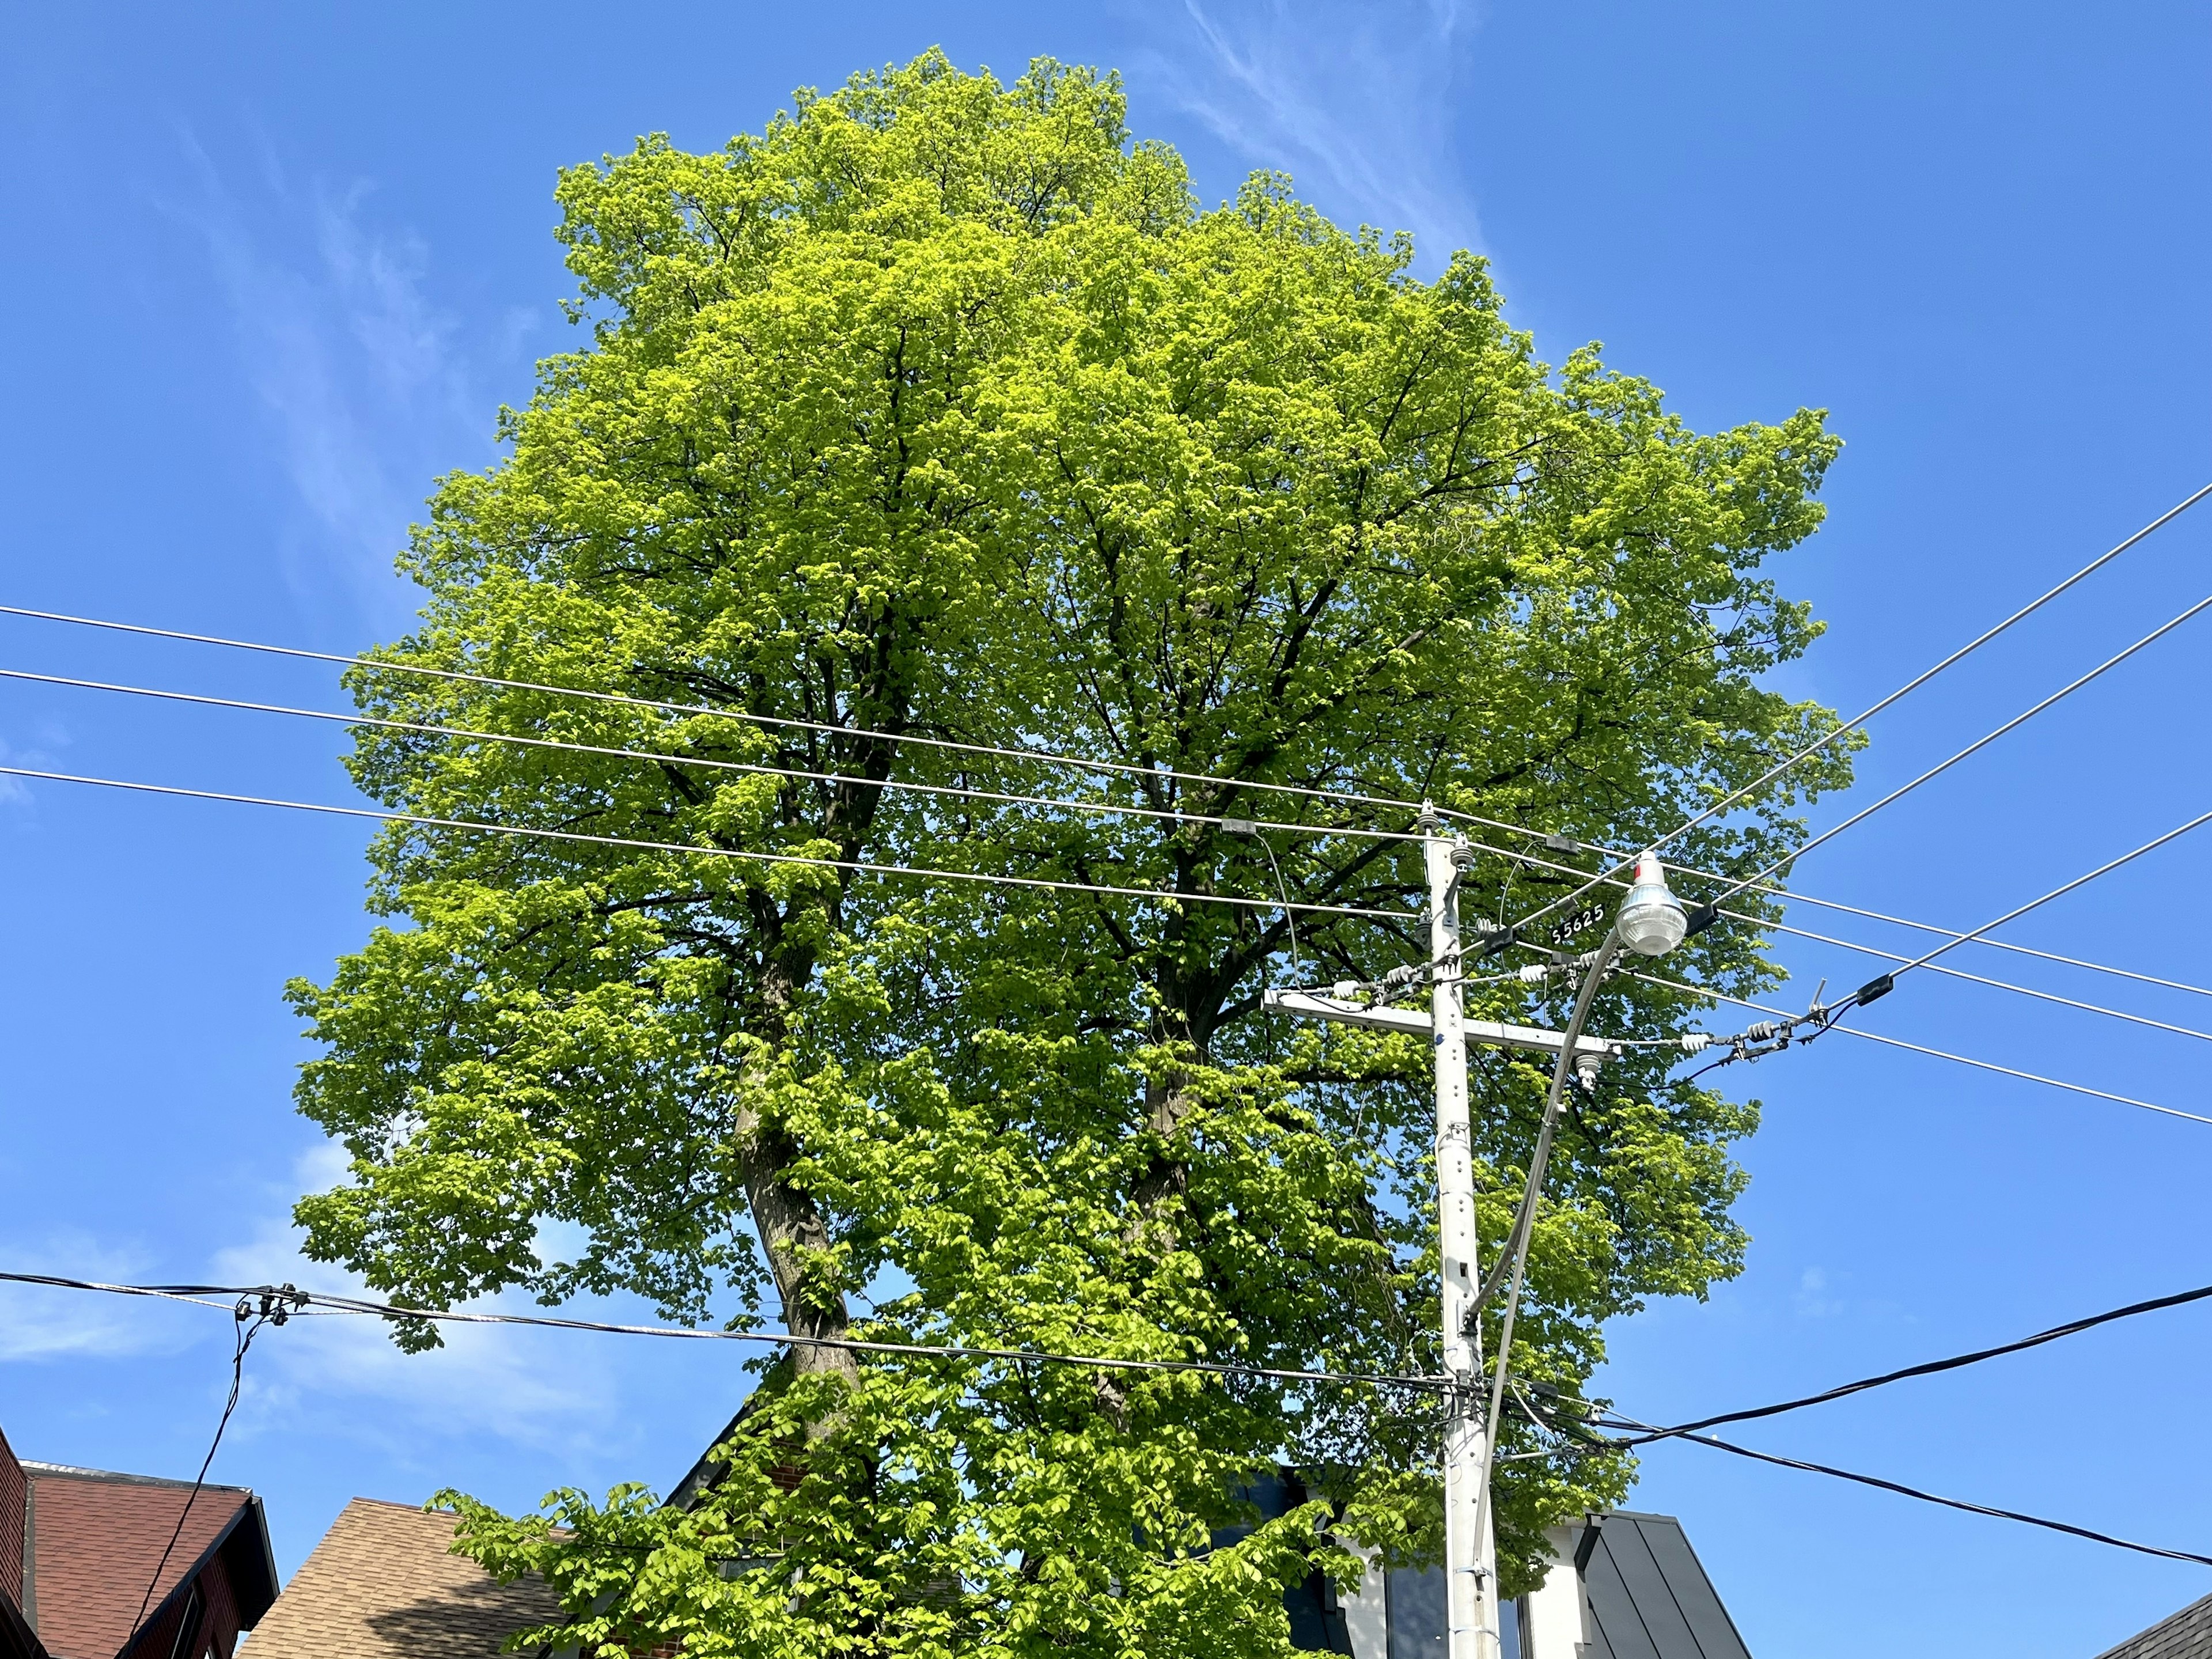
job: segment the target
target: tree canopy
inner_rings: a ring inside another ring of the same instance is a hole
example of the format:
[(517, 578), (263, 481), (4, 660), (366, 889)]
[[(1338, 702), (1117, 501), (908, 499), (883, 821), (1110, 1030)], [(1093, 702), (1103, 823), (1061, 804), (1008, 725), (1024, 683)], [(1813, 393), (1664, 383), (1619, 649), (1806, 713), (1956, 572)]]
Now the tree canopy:
[[(1425, 955), (1411, 800), (1555, 834), (1552, 845), (1486, 831), (1462, 901), (1477, 915), (1523, 909), (1744, 782), (1831, 722), (1763, 683), (1820, 632), (1764, 570), (1819, 525), (1816, 489), (1838, 447), (1817, 411), (1700, 435), (1589, 346), (1547, 367), (1468, 254), (1422, 279), (1406, 238), (1339, 229), (1269, 173), (1206, 211), (1172, 149), (1131, 138), (1116, 78), (1043, 61), (1009, 85), (930, 55), (816, 96), (709, 155), (656, 139), (560, 177), (561, 228), (587, 344), (546, 362), (493, 468), (444, 477), (403, 562), (426, 594), (420, 628), (351, 678), (365, 725), (349, 764), (362, 789), (406, 814), (572, 831), (657, 848), (394, 824), (372, 849), (377, 928), (328, 983), (290, 988), (321, 1049), (301, 1077), (301, 1107), (350, 1151), (348, 1180), (299, 1204), (309, 1248), (410, 1305), (439, 1310), (493, 1291), (642, 1294), (668, 1318), (873, 1340), (1392, 1375), (1437, 1370), (1433, 1117), (1425, 1042), (1287, 1024), (1260, 1006), (1265, 984), (1369, 978)], [(636, 1486), (508, 1518), (460, 1498), (467, 1547), (498, 1571), (547, 1571), (572, 1612), (553, 1639), (717, 1655), (1283, 1653), (1285, 1583), (1437, 1554), (1434, 1405), (1416, 1391), (988, 1360), (891, 1358), (805, 1343), (765, 1366), (711, 1494), (674, 1510)], [(1741, 1262), (1731, 1145), (1756, 1118), (1647, 1058), (1612, 1066), (1555, 1152), (1515, 1356), (1522, 1375), (1578, 1390), (1603, 1356), (1603, 1327), (1655, 1295), (1699, 1295)], [(1543, 1079), (1496, 1054), (1476, 1058), (1474, 1130), (1485, 1239), (1503, 1238), (1541, 1105)], [(1546, 1523), (1626, 1492), (1626, 1458), (1560, 1449), (1504, 1465), (1502, 1552), (1525, 1576)], [(1842, 744), (1679, 848), (1731, 867), (1787, 851), (1798, 800), (1849, 776)], [(1686, 1030), (1696, 999), (1622, 980), (1603, 992), (1593, 1029), (1647, 1037)], [(1754, 931), (1714, 929), (1672, 969), (1736, 993), (1766, 982)], [(1471, 1012), (1556, 1018), (1559, 985), (1470, 985)], [(1239, 1493), (1286, 1460), (1314, 1500), (1261, 1523)]]

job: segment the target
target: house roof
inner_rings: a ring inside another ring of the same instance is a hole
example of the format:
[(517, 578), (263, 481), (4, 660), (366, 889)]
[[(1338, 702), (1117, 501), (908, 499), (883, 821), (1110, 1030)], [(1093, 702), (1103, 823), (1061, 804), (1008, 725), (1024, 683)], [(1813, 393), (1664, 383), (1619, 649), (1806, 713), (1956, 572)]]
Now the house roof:
[(1592, 1627), (1585, 1659), (1749, 1659), (1747, 1650), (1675, 1517), (1619, 1510), (1601, 1511), (1574, 1532), (1572, 1553), (1587, 1591)]
[(502, 1587), (473, 1561), (450, 1553), (458, 1518), (452, 1514), (357, 1498), (349, 1503), (255, 1631), (249, 1649), (253, 1659), (410, 1659), (432, 1652), (445, 1659), (492, 1659), (510, 1634), (558, 1618), (558, 1600), (542, 1581), (532, 1577)]
[[(216, 1554), (222, 1557), (240, 1605), (240, 1623), (249, 1629), (274, 1597), (276, 1583), (258, 1501), (248, 1489), (206, 1484), (193, 1494), (192, 1483), (23, 1460), (21, 1466), (30, 1488), (23, 1608), (45, 1649), (57, 1659), (113, 1659), (134, 1632), (143, 1598), (150, 1626), (167, 1598)], [(161, 1580), (146, 1595), (158, 1563)]]
[(2208, 1595), (2099, 1656), (2099, 1659), (2212, 1659), (2212, 1595)]

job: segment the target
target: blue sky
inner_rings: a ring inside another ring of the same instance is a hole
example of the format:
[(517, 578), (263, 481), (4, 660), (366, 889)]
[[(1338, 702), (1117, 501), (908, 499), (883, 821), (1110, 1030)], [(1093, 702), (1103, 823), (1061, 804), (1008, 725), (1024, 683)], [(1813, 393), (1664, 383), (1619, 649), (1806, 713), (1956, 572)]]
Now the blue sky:
[[(1137, 131), (1182, 146), (1209, 197), (1275, 166), (1336, 218), (1412, 228), (1431, 270), (1454, 246), (1480, 249), (1547, 357), (1595, 337), (1702, 427), (1826, 405), (1848, 447), (1831, 479), (1829, 527), (1782, 574), (1832, 625), (1791, 689), (1862, 707), (2212, 477), (2205, 100), (2212, 15), (2188, 6), (1322, 4), (581, 8), (5, 6), (0, 125), (14, 179), (0, 349), (0, 601), (349, 651), (398, 630), (410, 608), (389, 560), (435, 472), (490, 458), (490, 416), (563, 341), (552, 172), (659, 129), (699, 147), (760, 123), (791, 90), (942, 43), (959, 63), (1012, 71), (1037, 52), (1122, 68)], [(319, 1279), (289, 1255), (289, 1202), (329, 1176), (329, 1156), (288, 1100), (302, 1046), (278, 994), (362, 937), (362, 830), (345, 823), (29, 785), (0, 790), (1, 1266), (94, 1276)], [(1747, 1273), (1707, 1304), (1660, 1306), (1617, 1328), (1608, 1389), (1653, 1421), (1765, 1401), (2212, 1279), (2204, 1200), (2212, 1129), (1840, 1038), (1723, 1077), (1766, 1103), (1742, 1212), (1755, 1237)], [(735, 1354), (575, 1337), (479, 1332), (423, 1360), (336, 1321), (265, 1334), (216, 1475), (263, 1490), (288, 1572), (353, 1493), (416, 1501), (447, 1481), (514, 1506), (558, 1485), (675, 1478), (742, 1387)], [(1652, 1452), (1635, 1504), (1680, 1514), (1756, 1653), (2089, 1655), (2212, 1587), (2212, 1575), (1680, 1447)], [(1747, 1443), (2212, 1553), (2212, 1445), (2202, 1429), (2212, 1310), (2176, 1312), (1745, 1431)], [(2206, 809), (2205, 620), (1806, 861), (1806, 890), (1890, 913), (1969, 927)], [(0, 1424), (27, 1456), (189, 1475), (228, 1382), (220, 1316), (0, 1291)], [(2210, 505), (1876, 722), (1856, 800), (1871, 799), (2209, 592)], [(21, 763), (307, 798), (343, 799), (333, 732), (0, 686), (0, 757)], [(1920, 974), (1863, 1018), (1868, 1029), (2195, 1110), (2212, 1109), (2197, 1042)], [(2203, 846), (2183, 842), (2009, 929), (2019, 942), (2189, 981), (2207, 981)], [(305, 702), (331, 698), (320, 670), (13, 622), (0, 627), (0, 665)], [(1972, 969), (2209, 1030), (2205, 998), (1978, 952)], [(1866, 977), (1865, 957), (1791, 945), (1790, 1001)], [(1802, 910), (1799, 924), (1893, 949), (1909, 935)]]

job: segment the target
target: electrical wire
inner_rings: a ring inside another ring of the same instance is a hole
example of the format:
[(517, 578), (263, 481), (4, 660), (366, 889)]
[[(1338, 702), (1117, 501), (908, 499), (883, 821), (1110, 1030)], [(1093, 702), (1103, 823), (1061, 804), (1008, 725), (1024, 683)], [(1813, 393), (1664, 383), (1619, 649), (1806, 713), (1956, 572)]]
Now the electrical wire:
[(289, 1312), (281, 1294), (264, 1290), (259, 1292), (259, 1312), (254, 1310), (252, 1293), (241, 1293), (234, 1310), (234, 1349), (230, 1389), (209, 1447), (171, 1535), (142, 1595), (142, 1604), (120, 1651), (127, 1652), (143, 1628), (155, 1594), (202, 1489), (226, 1430), (238, 1404), (242, 1388), (243, 1363), (252, 1341), (265, 1325), (285, 1323)]
[(1452, 1377), (1277, 1368), (1230, 1362), (1142, 1359), (1018, 1348), (903, 1343), (774, 1333), (618, 1323), (536, 1315), (418, 1309), (283, 1285), (230, 1286), (206, 1285), (148, 1286), (85, 1280), (59, 1276), (0, 1271), (0, 1281), (92, 1292), (192, 1301), (210, 1296), (283, 1298), (290, 1317), (321, 1310), (334, 1314), (439, 1323), (522, 1326), (606, 1334), (814, 1348), (901, 1358), (975, 1359), (1063, 1364), (1100, 1370), (1188, 1373), (1312, 1384), (1386, 1386), (1448, 1393), (1457, 1385)]
[[(1103, 814), (1224, 824), (1234, 820), (1218, 816), (1110, 803), (963, 788), (506, 734), (13, 670), (0, 670), (0, 678), (249, 711), (525, 746)], [(421, 673), (669, 711), (720, 715), (806, 730), (888, 738), (887, 739), (1143, 774), (1148, 769), (1033, 750), (949, 744), (946, 740), (923, 738), (890, 739), (887, 735), (816, 723), (736, 714), (704, 705), (685, 705), (380, 662), (377, 660), (1, 605), (0, 613), (364, 667)], [(1965, 937), (1930, 925), (1838, 903), (1790, 889), (1766, 885), (1761, 877), (1735, 884), (1732, 891), (1751, 888), (1793, 900), (1957, 939)], [(1975, 942), (2077, 967), (2212, 997), (2212, 990), (1995, 940), (1978, 938)], [(1257, 828), (1334, 837), (1419, 840), (1418, 832), (1382, 831), (1348, 826), (1318, 826), (1282, 821), (1247, 820)], [(1554, 844), (1579, 845), (1567, 838), (1455, 808), (1434, 807), (1439, 816)], [(1391, 798), (1250, 784), (1253, 789), (1272, 789), (1370, 805), (1419, 810), (1416, 804)], [(1577, 876), (1586, 873), (1574, 867), (1496, 848), (1483, 848), (1497, 855)], [(1719, 873), (1676, 866), (1680, 873), (1725, 884), (1733, 879)], [(1158, 774), (1232, 784), (1235, 781), (1200, 774)], [(1618, 849), (1595, 848), (1616, 858), (1627, 856)]]
[(2123, 1320), (2212, 1299), (2212, 1285), (2131, 1304), (2080, 1318), (2012, 1341), (1932, 1361), (1924, 1362), (1838, 1385), (1815, 1394), (1765, 1406), (1719, 1413), (1682, 1424), (1651, 1430), (1623, 1443), (1632, 1446), (1685, 1436), (1723, 1425), (1763, 1419), (1829, 1402), (1902, 1381), (1947, 1372), (2022, 1352)]
[[(118, 789), (131, 792), (261, 806), (418, 826), (644, 850), (685, 854), (873, 874), (1196, 903), (1208, 903), (1265, 910), (1286, 908), (1279, 898), (1257, 898), (976, 872), (659, 842), (574, 831), (404, 813), (385, 810), (300, 801), (1, 765), (0, 775)], [(1412, 912), (1295, 902), (1287, 908), (1313, 913), (1405, 921), (1414, 919)]]
[[(1999, 1074), (2195, 1122), (2212, 1124), (2212, 1118), (2130, 1097), (1929, 1047), (1846, 1024), (1834, 1024), (1824, 1028), (1873, 1042)], [(1644, 983), (1735, 1006), (1791, 1021), (1800, 1017), (1716, 990), (1630, 970), (1625, 975)]]
[(2212, 811), (2209, 811), (2008, 912), (1966, 934), (1961, 935), (1908, 962), (1895, 970), (1892, 977), (1929, 963), (1951, 950), (2067, 894), (2212, 821)]
[(1419, 833), (1237, 818), (1130, 805), (1000, 792), (905, 780), (886, 779), (485, 731), (436, 723), (404, 720), (10, 669), (0, 668), (0, 678), (336, 723), (590, 756), (637, 759), (684, 766), (1006, 804), (1036, 805), (1061, 810), (1221, 825), (1241, 823), (1328, 837), (1419, 841)]
[[(1979, 933), (1970, 935), (1929, 923), (1818, 896), (1802, 890), (1760, 881), (1752, 883), (1749, 889), (1760, 894), (1988, 948), (2212, 999), (2210, 988), (1990, 938)], [(1577, 867), (1534, 858), (1533, 854), (1470, 842), (1498, 856), (1583, 878), (1588, 873)], [(1668, 865), (1670, 873), (1727, 885), (1733, 878), (1721, 873), (1686, 866)], [(1731, 911), (1719, 911), (1723, 915), (1784, 932), (1782, 925)], [(1592, 850), (1616, 858), (1628, 856), (1618, 849), (1592, 844)], [(1610, 884), (1625, 888), (1630, 883), (1617, 873), (1606, 878)], [(1865, 949), (1844, 941), (1836, 941), (1847, 948)], [(1496, 828), (1513, 829), (1487, 820)]]
[(2212, 606), (2212, 598), (2209, 596), (2050, 696), (1846, 819), (1824, 831), (1752, 876), (1739, 881), (1709, 902), (1717, 905), (1743, 889), (1762, 881), (1820, 845), (1859, 823), (2016, 728)]
[[(2204, 1041), (2212, 1041), (2211, 1033), (1946, 966), (1923, 963), (1938, 974), (2029, 998)], [(1856, 952), (1894, 963), (1905, 963), (1912, 960), (1904, 955), (1715, 905), (1717, 915), (1765, 930)], [(1581, 874), (1572, 867), (1504, 848), (1472, 841), (1468, 844), (1478, 850), (1549, 870)], [(1953, 943), (1997, 943), (1966, 934), (1952, 934)], [(1610, 878), (1607, 884), (1624, 888), (1630, 884), (1626, 878)], [(2125, 974), (2126, 970), (2106, 969), (2108, 973)]]
[[(2212, 1556), (2142, 1543), (2057, 1520), (1939, 1495), (1880, 1477), (1756, 1450), (1711, 1436), (1691, 1434), (1680, 1437), (1682, 1443), (1706, 1446), (1765, 1463), (1823, 1475), (1880, 1489), (1922, 1502), (1995, 1518), (2003, 1519), (2147, 1555), (2212, 1566)], [(1640, 1427), (1631, 1419), (1609, 1417), (1604, 1425)]]
[(1312, 787), (1252, 781), (1016, 747), (985, 744), (763, 714), (707, 705), (684, 703), (278, 645), (2, 605), (0, 614), (141, 635), (507, 690), (531, 691), (681, 714), (708, 716), (765, 726), (1085, 769), (1143, 778), (1202, 783), (1415, 812), (1420, 805), (1394, 797)]
[[(1807, 759), (1820, 752), (1985, 644), (1992, 641), (2212, 494), (2212, 483), (2207, 483), (2128, 538), (1850, 720), (1835, 726), (1814, 741), (1783, 759), (1751, 782), (1734, 789), (1650, 843), (1650, 851), (1660, 851), (1690, 831), (1707, 823)], [(1522, 919), (1517, 926), (1526, 926), (1569, 903), (1598, 884), (1595, 881)]]
[[(1222, 824), (1251, 823), (1259, 830), (1279, 830), (1296, 833), (1332, 837), (1402, 840), (1419, 839), (1418, 832), (1384, 831), (1347, 826), (1322, 826), (1271, 820), (1241, 820), (1214, 815), (1184, 813), (1170, 809), (1148, 808), (1115, 803), (1076, 800), (1048, 796), (1040, 796), (930, 784), (902, 780), (876, 780), (844, 774), (814, 771), (799, 768), (781, 767), (672, 754), (658, 751), (589, 744), (516, 734), (497, 733), (427, 722), (404, 721), (357, 714), (350, 714), (240, 699), (234, 699), (93, 680), (72, 677), (37, 673), (27, 671), (0, 669), (0, 678), (80, 689), (89, 690), (200, 705), (325, 720), (348, 725), (461, 738), (474, 740), (600, 756), (642, 759), (670, 763), (735, 771), (750, 775), (784, 776), (798, 780), (836, 783), (845, 783), (925, 793), (937, 796), (992, 801), (1003, 804), (1038, 805), (1050, 809), (1152, 818), (1178, 822), (1194, 822)], [(2009, 951), (2091, 970), (2211, 997), (2212, 990), (2109, 966), (2012, 945), (2008, 942), (1960, 934), (1909, 919), (1895, 917), (1838, 903), (1792, 890), (1767, 885), (1764, 879), (1785, 859), (1748, 880), (1735, 881), (1719, 873), (1678, 866), (1680, 873), (1729, 884), (1728, 893), (1722, 895), (1723, 899), (1735, 892), (1753, 889), (1764, 893), (1786, 896), (1797, 902), (1834, 909), (1948, 937), (1960, 942), (1972, 941), (1994, 948)], [(286, 655), (301, 655), (311, 659), (368, 666), (399, 667), (403, 665), (376, 663), (374, 659), (341, 656), (332, 653), (298, 651), (294, 648), (223, 639), (216, 636), (185, 634), (173, 630), (144, 628), (136, 625), (65, 616), (61, 613), (34, 611), (18, 607), (0, 606), (0, 614), (14, 614), (48, 620), (63, 621), (96, 628), (112, 629), (129, 632), (150, 634), (159, 637), (174, 638), (196, 642), (218, 644), (246, 650), (261, 651)], [(1953, 969), (1940, 969), (1936, 971), (1971, 979), (2003, 989), (2121, 1019), (2201, 1036), (2204, 1034), (2115, 1010), (2107, 1009), (2027, 988), (2009, 985), (2002, 981), (1987, 980)], [(1456, 809), (1435, 808), (1440, 816), (1552, 843), (1565, 841), (1564, 837)], [(1878, 956), (1887, 954), (1850, 941), (1832, 939), (1759, 919), (1745, 916), (1739, 913), (1722, 911), (1733, 919), (1747, 921), (1780, 932), (1796, 933), (1800, 936)], [(1480, 849), (1496, 855), (1559, 872), (1581, 876), (1586, 874), (1572, 866), (1504, 848), (1475, 843)], [(1389, 801), (1385, 797), (1343, 795), (1340, 792), (1317, 792), (1330, 799), (1356, 799), (1370, 805), (1388, 804), (1415, 811), (1413, 802)], [(467, 679), (486, 679), (488, 683), (520, 688), (560, 692), (562, 688), (539, 685), (528, 682), (489, 681), (487, 677), (447, 675), (447, 671), (423, 671)], [(1079, 758), (1043, 754), (1041, 750), (991, 750), (991, 752), (1009, 755), (1018, 755), (1075, 764), (1088, 764)], [(667, 703), (647, 703), (650, 707), (671, 710), (688, 710), (696, 713), (726, 714), (729, 711), (712, 709), (704, 707)], [(571, 690), (566, 694), (584, 697), (604, 699), (622, 702), (640, 702), (645, 700), (615, 697), (611, 694)], [(805, 722), (782, 722), (826, 732), (851, 732), (852, 728), (838, 727)], [(2066, 690), (2069, 690), (2121, 660), (2121, 657), (2117, 657)], [(2159, 631), (2165, 632), (2204, 607), (2201, 605)], [(1601, 851), (1615, 857), (1626, 856), (1617, 849), (1598, 848)], [(2154, 635), (2122, 653), (2122, 657), (2148, 643)], [(2033, 714), (2059, 696), (2065, 695), (2063, 691), (2030, 712)], [(912, 741), (938, 744), (941, 740), (916, 738)], [(1613, 878), (1613, 884), (1626, 885), (1625, 879)], [(2010, 729), (2008, 726), (1991, 734), (1991, 738)], [(1790, 855), (1793, 860), (1808, 848), (1801, 848)], [(1209, 775), (1174, 775), (1203, 778)], [(1970, 750), (1962, 750), (1954, 760), (1963, 758)], [(1903, 962), (1905, 957), (1894, 957), (1889, 959)], [(1846, 824), (1827, 833), (1838, 833)], [(1211, 781), (1226, 782), (1230, 780), (1212, 779)], [(1276, 787), (1255, 784), (1254, 787)], [(1278, 870), (1278, 887), (1282, 885)], [(1923, 781), (1931, 772), (1915, 782)], [(1123, 769), (1141, 771), (1145, 769)]]
[[(1388, 839), (1419, 839), (1408, 834), (1210, 817), (1106, 803), (1072, 801), (949, 787), (852, 777), (848, 775), (477, 731), (422, 722), (401, 721), (0, 668), (0, 678), (144, 696), (157, 699), (553, 750), (834, 782), (850, 782), (1006, 803), (1241, 826)], [(1936, 971), (2003, 990), (2211, 1042), (2211, 1034), (1940, 966)], [(1734, 919), (1899, 963), (1908, 962), (1903, 956), (1730, 911), (1721, 912)], [(1480, 850), (1547, 869), (1577, 873), (1571, 866), (1483, 843), (1473, 843)], [(1272, 848), (1262, 839), (1282, 896), (1288, 896)], [(1973, 936), (1960, 935), (1953, 942), (1966, 942)]]

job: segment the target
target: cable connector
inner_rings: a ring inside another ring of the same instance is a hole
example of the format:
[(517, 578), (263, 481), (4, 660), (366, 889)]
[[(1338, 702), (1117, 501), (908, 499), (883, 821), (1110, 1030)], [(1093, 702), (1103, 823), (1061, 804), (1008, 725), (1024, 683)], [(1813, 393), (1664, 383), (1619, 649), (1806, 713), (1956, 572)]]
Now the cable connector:
[(1498, 954), (1517, 944), (1520, 939), (1518, 928), (1510, 926), (1500, 929), (1485, 930), (1477, 934), (1474, 957), (1474, 960), (1482, 960)]

